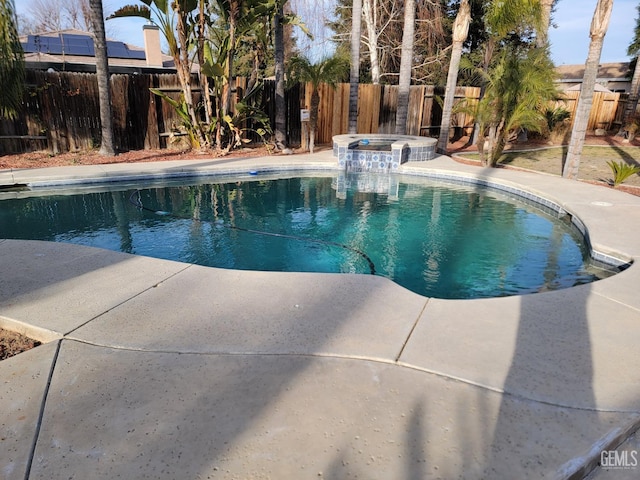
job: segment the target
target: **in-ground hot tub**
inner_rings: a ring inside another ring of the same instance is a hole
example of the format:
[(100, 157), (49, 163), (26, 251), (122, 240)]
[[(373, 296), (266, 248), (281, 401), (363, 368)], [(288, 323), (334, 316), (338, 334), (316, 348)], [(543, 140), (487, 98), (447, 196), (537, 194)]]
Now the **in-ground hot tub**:
[(435, 155), (435, 148), (437, 140), (433, 138), (416, 136), (384, 134), (346, 134), (333, 136), (333, 154), (338, 160), (339, 166), (351, 172), (388, 172), (398, 169), (400, 165), (409, 161), (422, 161), (431, 160)]

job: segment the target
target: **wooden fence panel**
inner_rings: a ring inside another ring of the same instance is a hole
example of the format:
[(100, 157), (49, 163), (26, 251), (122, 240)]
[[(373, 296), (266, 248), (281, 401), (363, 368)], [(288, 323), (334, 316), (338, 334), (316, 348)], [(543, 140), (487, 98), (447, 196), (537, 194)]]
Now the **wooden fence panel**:
[[(99, 145), (101, 136), (97, 82), (94, 74), (61, 72), (50, 72), (27, 70), (27, 88), (23, 108), (14, 121), (0, 119), (0, 153), (27, 151), (47, 147), (52, 153), (90, 149)], [(182, 121), (170, 104), (149, 91), (150, 87), (158, 88), (173, 99), (180, 100), (181, 90), (175, 74), (156, 74), (152, 75), (111, 75), (115, 146), (120, 150), (166, 147), (170, 132), (180, 130)], [(362, 84), (359, 88), (359, 104), (358, 133), (394, 133), (398, 86)], [(333, 136), (348, 132), (349, 83), (338, 84), (335, 90), (326, 85), (320, 87), (321, 98), (316, 143), (331, 143)], [(410, 92), (410, 100), (407, 130), (409, 134), (437, 136), (441, 121), (441, 106), (437, 99), (444, 92), (431, 86), (412, 86)], [(587, 130), (620, 128), (627, 95), (596, 92)], [(301, 139), (300, 108), (310, 106), (311, 85), (303, 85), (288, 89), (285, 95), (287, 110), (287, 142), (293, 146), (299, 145)], [(265, 81), (261, 106), (275, 127), (275, 81)], [(473, 126), (473, 118), (467, 114), (454, 114), (453, 122), (458, 134), (469, 134)], [(470, 102), (477, 101), (480, 89), (476, 87), (457, 87), (456, 102), (465, 98)], [(555, 105), (564, 106), (573, 116), (579, 95), (577, 92), (565, 92), (565, 98)], [(195, 74), (192, 80), (194, 104), (199, 104), (203, 98)], [(257, 126), (246, 121), (247, 137), (254, 142), (262, 141), (258, 135), (251, 132)], [(240, 98), (246, 86), (245, 79), (237, 79), (237, 94)]]
[[(587, 131), (592, 131), (598, 128), (603, 128), (607, 130), (621, 125), (621, 109), (623, 113), (625, 99), (621, 100), (621, 93), (596, 92), (593, 95), (593, 101), (587, 126)], [(564, 91), (562, 100), (555, 103), (556, 107), (562, 106), (568, 110), (572, 119), (574, 118), (577, 105), (580, 95), (580, 91)]]
[(390, 134), (395, 132), (395, 121), (397, 106), (397, 86), (385, 85), (384, 84), (382, 97), (379, 124), (378, 129), (379, 133)]
[(380, 103), (380, 85), (363, 84), (359, 86), (358, 95), (358, 107), (357, 132), (362, 133), (377, 133), (379, 121)]
[(332, 122), (331, 137), (322, 139), (323, 143), (331, 143), (331, 138), (335, 135), (343, 134), (348, 132), (349, 93), (349, 84), (339, 84), (334, 95), (334, 99), (332, 115)]

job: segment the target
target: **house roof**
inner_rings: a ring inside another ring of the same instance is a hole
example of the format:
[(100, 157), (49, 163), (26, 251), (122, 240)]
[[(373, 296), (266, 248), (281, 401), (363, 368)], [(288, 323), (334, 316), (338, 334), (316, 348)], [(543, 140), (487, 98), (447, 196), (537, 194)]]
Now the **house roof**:
[[(612, 93), (612, 91), (602, 85), (598, 83), (597, 83), (595, 84), (594, 85), (594, 91), (599, 92), (608, 93)], [(582, 83), (580, 83), (566, 89), (565, 91), (580, 91), (582, 87)]]
[[(24, 51), (26, 62), (52, 64), (59, 63), (95, 66), (95, 53), (92, 34), (74, 29), (64, 30), (21, 36), (20, 40)], [(147, 68), (145, 49), (115, 40), (107, 39), (107, 52), (109, 65), (113, 66)], [(175, 65), (171, 56), (163, 55), (163, 68), (173, 69)]]
[[(615, 63), (604, 63), (599, 65), (597, 76), (598, 79), (608, 79), (628, 80), (630, 77), (629, 66), (629, 62), (619, 62)], [(561, 65), (556, 67), (556, 71), (560, 76), (560, 81), (565, 82), (582, 81), (584, 75), (585, 67), (584, 63), (577, 65)]]

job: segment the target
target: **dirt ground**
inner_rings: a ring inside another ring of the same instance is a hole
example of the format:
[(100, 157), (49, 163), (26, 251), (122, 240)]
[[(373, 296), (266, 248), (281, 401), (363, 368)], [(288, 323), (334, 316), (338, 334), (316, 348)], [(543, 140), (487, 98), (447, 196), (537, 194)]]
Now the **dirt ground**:
[[(106, 157), (94, 150), (86, 152), (71, 152), (54, 156), (45, 151), (0, 156), (0, 169), (14, 169), (37, 168), (74, 165), (88, 165), (118, 163), (132, 163), (171, 160), (186, 160), (217, 156), (216, 152), (208, 151), (202, 152), (166, 150), (147, 150), (123, 152), (116, 156)], [(585, 140), (585, 147), (582, 155), (579, 175), (581, 180), (606, 185), (612, 177), (607, 161), (623, 162), (640, 166), (640, 141), (636, 140), (628, 142), (621, 137), (612, 135), (603, 137), (588, 135)], [(498, 167), (528, 169), (558, 175), (562, 173), (562, 160), (566, 151), (566, 146), (551, 144), (545, 141), (530, 140), (526, 142), (517, 142), (508, 145)], [(456, 160), (473, 163), (478, 161), (476, 145), (469, 145), (468, 138), (464, 137), (450, 145), (450, 153)], [(226, 156), (231, 157), (252, 157), (278, 154), (263, 145), (235, 150)], [(635, 191), (634, 187), (640, 188), (640, 175), (636, 174), (625, 181), (623, 190)], [(329, 149), (331, 145), (318, 145), (317, 151)], [(294, 153), (303, 153), (298, 149), (294, 149)]]
[[(83, 152), (72, 152), (53, 156), (47, 152), (33, 152), (21, 154), (0, 156), (0, 169), (21, 169), (76, 165), (87, 165), (117, 163), (132, 163), (171, 160), (187, 160), (215, 156), (215, 152), (203, 152), (160, 150), (125, 151), (114, 157), (101, 156), (97, 151)], [(634, 165), (640, 165), (640, 141), (627, 142), (623, 138), (615, 136), (598, 137), (594, 136), (587, 136), (581, 160), (579, 179), (607, 187), (612, 173), (606, 161), (621, 161)], [(558, 175), (562, 173), (562, 159), (567, 146), (554, 145), (539, 140), (509, 144), (498, 167), (505, 168), (520, 168)], [(0, 329), (0, 360), (4, 359), (39, 345), (39, 342), (7, 330)], [(477, 147), (468, 144), (468, 138), (465, 137), (450, 145), (450, 155), (459, 162), (478, 164)], [(253, 157), (274, 154), (265, 146), (261, 145), (253, 148), (244, 148), (230, 153), (229, 157)], [(629, 178), (619, 189), (640, 196), (640, 175), (636, 174)], [(331, 145), (319, 145), (317, 151), (329, 149)], [(301, 153), (298, 149), (294, 153)]]
[(0, 361), (35, 347), (41, 344), (41, 342), (37, 341), (20, 334), (0, 328)]

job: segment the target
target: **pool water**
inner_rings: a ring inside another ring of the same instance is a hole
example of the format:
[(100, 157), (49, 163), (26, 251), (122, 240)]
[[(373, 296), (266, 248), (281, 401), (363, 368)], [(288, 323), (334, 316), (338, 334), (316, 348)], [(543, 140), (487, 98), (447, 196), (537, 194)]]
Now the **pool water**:
[(0, 200), (0, 238), (34, 239), (73, 243), (215, 267), (271, 271), (339, 272), (382, 275), (419, 294), (442, 298), (473, 298), (512, 295), (564, 288), (590, 282), (611, 274), (592, 265), (588, 251), (576, 229), (534, 207), (488, 189), (437, 182), (414, 177), (392, 177), (390, 190), (357, 191), (358, 180), (339, 183), (335, 175), (274, 178), (259, 176), (220, 180), (220, 184), (197, 182), (140, 188), (111, 187), (102, 191), (42, 196), (18, 195), (25, 198)]

